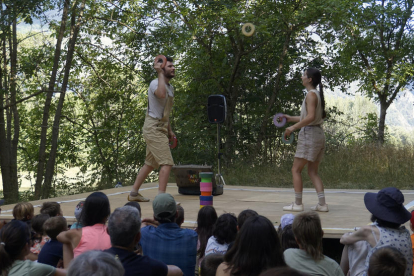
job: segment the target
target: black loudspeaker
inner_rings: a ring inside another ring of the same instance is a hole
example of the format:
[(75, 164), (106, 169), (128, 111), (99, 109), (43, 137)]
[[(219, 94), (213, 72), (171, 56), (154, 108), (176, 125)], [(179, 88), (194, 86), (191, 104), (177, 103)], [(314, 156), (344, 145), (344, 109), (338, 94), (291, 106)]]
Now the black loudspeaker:
[(226, 100), (224, 96), (222, 95), (210, 95), (208, 98), (208, 108), (207, 106), (208, 112), (208, 119), (210, 123), (223, 123), (225, 120), (227, 108), (226, 104)]

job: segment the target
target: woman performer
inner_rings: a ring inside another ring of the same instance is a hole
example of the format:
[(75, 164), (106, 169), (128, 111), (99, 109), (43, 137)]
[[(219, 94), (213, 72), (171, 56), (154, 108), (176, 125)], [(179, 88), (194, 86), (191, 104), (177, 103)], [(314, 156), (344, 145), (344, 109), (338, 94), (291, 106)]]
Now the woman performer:
[[(324, 189), (322, 181), (318, 174), (318, 168), (324, 152), (325, 144), (325, 136), (322, 128), (323, 120), (326, 116), (325, 107), (325, 102), (323, 92), (323, 87), (321, 81), (321, 74), (319, 70), (314, 68), (309, 68), (304, 71), (302, 78), (302, 83), (308, 91), (302, 105), (300, 116), (295, 116), (283, 115), (288, 122), (295, 122), (295, 124), (287, 128), (284, 135), (287, 140), (293, 131), (300, 129), (296, 152), (292, 168), (293, 182), (295, 193), (295, 202), (287, 206), (283, 207), (283, 211), (294, 211), (299, 212), (305, 210), (302, 201), (303, 185), (301, 173), (305, 165), (308, 164), (308, 173), (315, 188), (318, 196), (319, 201), (317, 205), (311, 208), (311, 210), (323, 212), (328, 212), (328, 206), (325, 201)], [(319, 85), (319, 91), (315, 88)]]

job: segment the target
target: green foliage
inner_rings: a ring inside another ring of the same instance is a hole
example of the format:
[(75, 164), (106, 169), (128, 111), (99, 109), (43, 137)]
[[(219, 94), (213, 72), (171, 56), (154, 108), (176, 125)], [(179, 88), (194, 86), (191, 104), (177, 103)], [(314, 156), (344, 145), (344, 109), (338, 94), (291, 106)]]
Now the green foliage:
[(398, 147), (413, 147), (414, 145), (414, 129), (412, 128), (401, 127), (397, 127), (393, 126), (395, 127), (388, 127), (389, 136), (386, 142), (393, 146)]
[[(76, 45), (60, 122), (53, 186), (50, 195), (54, 196), (111, 187), (118, 181), (128, 184), (132, 183), (145, 158), (145, 144), (141, 134), (147, 103), (147, 91), (150, 81), (156, 77), (153, 67), (153, 57), (161, 53), (175, 58), (176, 78), (172, 80), (176, 93), (171, 125), (179, 140), (179, 145), (172, 153), (176, 164), (202, 164), (217, 165), (217, 127), (207, 121), (207, 99), (209, 95), (223, 94), (227, 101), (227, 118), (222, 127), (222, 147), (225, 171), (232, 175), (234, 184), (247, 182), (273, 185), (275, 177), (283, 184), (290, 185), (290, 168), (294, 147), (281, 144), (280, 137), (285, 129), (272, 126), (272, 115), (278, 112), (297, 115), (304, 96), (300, 78), (304, 69), (311, 66), (321, 68), (326, 86), (345, 90), (349, 81), (361, 80), (361, 91), (380, 102), (385, 95), (387, 109), (393, 100), (392, 95), (412, 80), (413, 71), (412, 64), (413, 34), (404, 30), (397, 48), (398, 30), (394, 26), (400, 26), (408, 12), (404, 5), (389, 0), (383, 7), (374, 2), (350, 1), (252, 1), (248, 2), (228, 0), (215, 1), (181, 0), (121, 1), (85, 0), (83, 16), (79, 22), (81, 29)], [(17, 100), (26, 99), (17, 105), (20, 118), (20, 137), (18, 143), (18, 170), (33, 181), (36, 177), (40, 149), (39, 145), (46, 94), (37, 92), (48, 87), (59, 33), (63, 2), (48, 0), (4, 1), (4, 5), (23, 6), (18, 15), (3, 6), (3, 15), (18, 18), (19, 23), (47, 25), (50, 31), (41, 33), (30, 32), (18, 34)], [(327, 158), (338, 158), (346, 148), (353, 150), (377, 140), (379, 135), (378, 124), (383, 119), (374, 104), (362, 97), (357, 96), (348, 100), (327, 99), (328, 117), (325, 125), (327, 136)], [(63, 82), (64, 62), (68, 54), (69, 20), (65, 30), (55, 89), (60, 91)], [(50, 152), (53, 116), (58, 108), (59, 93), (55, 93), (51, 101), (46, 143), (46, 156)], [(411, 133), (388, 131), (387, 143), (398, 146), (398, 136), (407, 145), (412, 145)], [(254, 23), (256, 30), (252, 37), (244, 36), (241, 31), (243, 23)], [(384, 50), (378, 31), (384, 28), (389, 44)], [(70, 7), (69, 16), (81, 14), (79, 1)], [(1, 25), (1, 35), (10, 34), (10, 25)], [(65, 174), (73, 168), (79, 168), (78, 175), (69, 177)], [(361, 53), (371, 62), (371, 70), (367, 68)], [(392, 71), (386, 66), (388, 58), (393, 58)], [(374, 79), (381, 93), (371, 87)], [(154, 181), (158, 177), (155, 172), (147, 180)], [(28, 198), (32, 195), (30, 191), (19, 196)], [(275, 175), (271, 172), (275, 166), (280, 174)], [(344, 176), (343, 182), (351, 181), (349, 176)], [(394, 167), (390, 171), (392, 176), (397, 171)], [(51, 12), (57, 16), (47, 17)]]
[[(380, 104), (380, 110), (377, 136), (380, 143), (384, 142), (386, 112), (400, 92), (414, 81), (414, 64), (413, 60), (414, 52), (414, 35), (412, 28), (414, 22), (413, 11), (413, 0), (407, 0), (401, 1), (394, 0), (390, 1), (343, 1), (344, 9), (338, 9), (331, 24), (327, 24), (326, 33), (321, 33), (321, 37), (326, 41), (334, 45), (327, 48), (327, 54), (331, 56), (332, 66), (337, 74), (341, 75), (344, 82), (358, 81), (360, 91)], [(337, 39), (332, 42), (332, 35)]]
[[(376, 144), (358, 143), (355, 143), (344, 146), (339, 146), (330, 150), (325, 153), (324, 158), (320, 165), (319, 173), (326, 189), (373, 189), (378, 190), (383, 188), (392, 186), (401, 189), (412, 189), (412, 181), (414, 174), (412, 168), (414, 165), (413, 161), (414, 153), (412, 146), (406, 146), (399, 148), (387, 145), (380, 147)], [(231, 185), (263, 186), (276, 187), (292, 187), (291, 169), (294, 152), (293, 147), (289, 153), (280, 165), (269, 164), (257, 165), (245, 163), (240, 163), (224, 170), (226, 184)], [(302, 174), (305, 188), (314, 188), (308, 176), (305, 168)]]
[(355, 95), (357, 96), (344, 98), (340, 97), (326, 97), (326, 106), (330, 109), (328, 120), (324, 126), (328, 144), (328, 148), (346, 145), (353, 143), (359, 143), (363, 142), (367, 143), (371, 143), (377, 139), (376, 134), (378, 122), (377, 117), (377, 107), (367, 98), (360, 95)]
[(366, 121), (365, 126), (363, 129), (364, 135), (362, 138), (364, 140), (368, 142), (376, 142), (378, 138), (377, 128), (378, 124), (378, 117), (376, 113), (368, 113), (367, 116), (362, 118), (362, 119)]
[[(308, 2), (305, 9), (300, 2), (279, 2), (259, 1), (246, 4), (238, 1), (215, 1), (210, 6), (197, 2), (179, 1), (172, 3), (154, 1), (164, 18), (170, 18), (175, 20), (158, 22), (154, 28), (153, 35), (148, 37), (149, 51), (160, 48), (159, 52), (171, 55), (182, 53), (177, 64), (177, 75), (176, 86), (178, 94), (174, 110), (173, 127), (178, 126), (180, 142), (185, 137), (185, 149), (180, 146), (179, 155), (180, 161), (191, 160), (194, 156), (201, 157), (204, 162), (215, 162), (215, 126), (207, 125), (206, 110), (207, 97), (212, 94), (221, 94), (225, 96), (228, 104), (228, 115), (222, 132), (224, 143), (223, 148), (225, 161), (229, 165), (239, 158), (251, 158), (258, 162), (275, 159), (275, 154), (279, 149), (282, 130), (273, 127), (271, 118), (274, 113), (282, 111), (287, 113), (298, 112), (297, 108), (303, 99), (303, 94), (300, 82), (301, 71), (318, 59), (310, 55), (317, 55), (316, 43), (307, 27), (318, 22), (317, 18), (333, 6), (324, 4), (326, 10), (321, 9), (322, 3), (318, 1)], [(247, 22), (252, 22), (256, 27), (256, 33), (251, 37), (246, 37), (241, 34), (241, 26)], [(183, 22), (175, 21), (178, 12)], [(318, 64), (323, 65), (323, 61)]]
[[(328, 147), (334, 147), (347, 145), (355, 143), (365, 143), (370, 144), (378, 141), (378, 108), (369, 98), (359, 95), (352, 97), (337, 97), (330, 96), (326, 97), (327, 108), (329, 108), (328, 117), (324, 126), (328, 143)], [(411, 126), (404, 127), (392, 125), (385, 126), (385, 143), (397, 147), (406, 147), (414, 144), (414, 138), (412, 135), (413, 130)], [(405, 107), (408, 103), (404, 102), (397, 105)], [(395, 120), (395, 116), (390, 116), (387, 118)], [(411, 118), (403, 118), (401, 120), (408, 120)], [(411, 103), (408, 104), (411, 109)]]

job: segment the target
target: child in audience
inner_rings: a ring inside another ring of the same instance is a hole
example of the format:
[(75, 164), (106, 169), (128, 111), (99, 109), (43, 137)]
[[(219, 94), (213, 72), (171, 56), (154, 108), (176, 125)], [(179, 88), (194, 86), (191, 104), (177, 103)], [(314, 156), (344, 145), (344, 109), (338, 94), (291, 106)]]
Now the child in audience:
[(374, 252), (371, 257), (369, 261), (368, 276), (404, 276), (406, 271), (406, 266), (407, 266), (405, 257), (397, 249), (390, 247), (383, 247)]
[(140, 218), (142, 217), (141, 208), (140, 204), (138, 202), (134, 201), (130, 201), (128, 202), (123, 206), (131, 206), (135, 208), (139, 211), (140, 217)]
[(286, 226), (291, 225), (292, 225), (295, 217), (293, 214), (283, 214), (281, 218), (281, 222), (278, 228), (278, 232), (280, 229), (280, 231), (286, 227)]
[(239, 213), (238, 217), (237, 218), (237, 230), (239, 231), (243, 225), (246, 220), (250, 217), (254, 216), (258, 216), (258, 213), (255, 211), (250, 209), (246, 209)]
[(200, 272), (199, 276), (215, 276), (218, 267), (224, 260), (224, 255), (222, 254), (221, 254), (214, 253), (210, 254), (204, 258), (203, 259), (200, 266)]
[(43, 247), (38, 256), (38, 262), (41, 263), (47, 264), (52, 266), (57, 267), (60, 262), (63, 266), (63, 244), (57, 240), (57, 236), (62, 232), (67, 230), (67, 223), (66, 219), (62, 216), (58, 216), (47, 219), (44, 224), (43, 228), (45, 232), (50, 239), (49, 241), (45, 243)]
[(51, 266), (27, 260), (26, 257), (30, 251), (30, 242), (31, 238), (29, 229), (26, 223), (18, 220), (13, 220), (2, 228), (0, 232), (0, 273), (3, 275), (13, 276), (36, 275), (66, 275), (65, 270), (57, 269)]
[(204, 206), (199, 210), (197, 218), (197, 226), (196, 231), (198, 235), (197, 254), (198, 261), (196, 266), (197, 272), (204, 255), (208, 240), (212, 236), (213, 232), (213, 227), (217, 220), (217, 214), (215, 208), (212, 206)]
[(80, 222), (80, 215), (85, 201), (80, 201), (75, 208), (74, 214), (77, 221), (73, 224), (71, 225), (70, 229), (75, 229), (82, 228), (82, 224)]
[(33, 238), (33, 242), (34, 242), (30, 250), (32, 254), (28, 254), (27, 258), (33, 261), (38, 259), (38, 255), (46, 242), (47, 242), (51, 239), (45, 234), (43, 227), (44, 222), (51, 217), (47, 214), (40, 214), (35, 216), (32, 220), (32, 228), (35, 233), (35, 235)]
[[(32, 229), (31, 222), (34, 216), (34, 208), (32, 204), (28, 202), (18, 202), (14, 207), (12, 213), (15, 220), (19, 220), (25, 222), (28, 226), (29, 229), (31, 233), (31, 238), (34, 239), (36, 234)], [(36, 260), (36, 256), (34, 255), (33, 255), (29, 258), (35, 260)], [(6, 223), (2, 224), (5, 225), (5, 224)]]
[(176, 222), (180, 228), (184, 221), (184, 210), (182, 206), (181, 205), (177, 205), (177, 212), (178, 214), (176, 220)]
[(303, 273), (311, 275), (325, 275), (327, 276), (332, 275), (339, 276), (344, 275), (339, 265), (333, 260), (323, 254), (323, 248), (322, 244), (323, 232), (319, 215), (313, 211), (308, 212), (303, 212), (297, 215), (294, 220), (292, 226), (294, 235), (299, 246), (299, 249), (291, 248), (285, 250), (283, 254), (287, 265)]
[[(244, 223), (249, 217), (253, 216), (257, 216), (259, 214), (255, 211), (250, 209), (246, 209), (239, 213), (238, 217), (237, 218), (237, 231), (239, 231)], [(230, 250), (234, 243), (234, 241), (232, 241), (229, 245), (227, 250)]]
[(26, 223), (29, 227), (30, 230), (31, 228), (31, 220), (34, 216), (34, 208), (32, 204), (28, 202), (19, 202), (21, 203), (17, 203), (14, 207), (12, 213), (15, 220), (20, 220)]
[(107, 232), (107, 228), (105, 224), (110, 214), (110, 204), (107, 196), (101, 192), (94, 192), (87, 197), (80, 216), (80, 221), (83, 227), (79, 229), (73, 229), (60, 233), (57, 238), (63, 245), (64, 267), (66, 267), (73, 258), (75, 258), (84, 252), (92, 250), (104, 250), (111, 247), (110, 238)]
[(234, 214), (226, 213), (220, 216), (217, 220), (214, 226), (212, 235), (208, 240), (205, 252), (205, 256), (212, 253), (226, 254), (227, 250), (230, 243), (235, 240), (237, 233), (237, 219)]
[(282, 250), (285, 251), (286, 249), (293, 248), (299, 248), (299, 246), (296, 241), (293, 231), (292, 225), (286, 225), (281, 231), (279, 235), (280, 240), (281, 242)]
[(42, 214), (48, 214), (50, 217), (61, 216), (63, 215), (60, 205), (58, 202), (44, 202), (42, 205), (40, 212)]
[(296, 241), (293, 233), (292, 224), (295, 216), (292, 214), (284, 214), (281, 218), (281, 222), (278, 228), (278, 233), (280, 241), (281, 241), (282, 249), (284, 251), (289, 248), (299, 248)]
[(224, 261), (217, 269), (216, 276), (223, 276), (238, 275), (243, 276), (247, 275), (252, 276), (258, 276), (261, 272), (274, 267), (285, 266), (285, 264), (278, 236), (274, 226), (267, 217), (260, 216), (253, 216), (247, 219), (240, 230), (232, 247), (224, 256)]
[(366, 193), (364, 197), (364, 201), (366, 208), (372, 213), (371, 220), (374, 224), (361, 227), (356, 232), (344, 234), (339, 241), (345, 245), (341, 260), (341, 267), (346, 275), (349, 271), (351, 275), (362, 275), (368, 270), (370, 258), (374, 252), (380, 248), (388, 246), (395, 248), (403, 254), (407, 262), (407, 266), (405, 276), (412, 276), (413, 262), (413, 253), (409, 231), (401, 225), (411, 219), (411, 213), (407, 211), (403, 204), (404, 200), (404, 196), (399, 189), (392, 187), (388, 187), (381, 190), (377, 193)]

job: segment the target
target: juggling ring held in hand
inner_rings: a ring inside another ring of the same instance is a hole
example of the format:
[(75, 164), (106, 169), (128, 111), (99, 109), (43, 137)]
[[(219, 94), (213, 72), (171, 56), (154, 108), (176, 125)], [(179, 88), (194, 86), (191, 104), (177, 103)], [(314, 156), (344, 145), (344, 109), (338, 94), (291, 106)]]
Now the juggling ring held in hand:
[(294, 133), (291, 133), (291, 134), (288, 140), (286, 139), (285, 138), (285, 133), (283, 133), (281, 139), (282, 137), (282, 142), (285, 144), (292, 144), (294, 140)]
[(283, 127), (285, 125), (287, 121), (286, 117), (282, 117), (283, 115), (282, 113), (279, 113), (275, 114), (273, 118), (273, 122), (276, 127)]
[(170, 139), (169, 140), (169, 146), (172, 150), (173, 149), (177, 146), (178, 141), (176, 137), (175, 136)]
[[(242, 27), (242, 31), (243, 35), (248, 36), (248, 37), (253, 35), (255, 31), (255, 26), (251, 23), (245, 23)], [(246, 28), (250, 27), (250, 31), (248, 32), (247, 33)]]
[(160, 68), (164, 68), (167, 62), (167, 60), (165, 56), (163, 55), (159, 55), (155, 58), (154, 62), (157, 63), (161, 63), (160, 60), (162, 60), (162, 64), (161, 64)]

